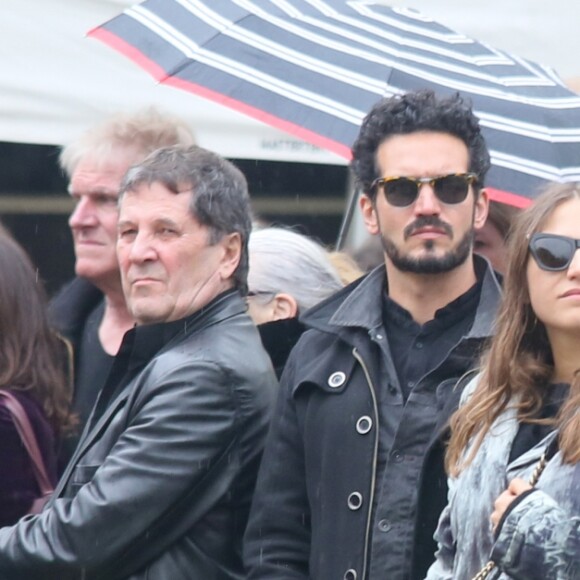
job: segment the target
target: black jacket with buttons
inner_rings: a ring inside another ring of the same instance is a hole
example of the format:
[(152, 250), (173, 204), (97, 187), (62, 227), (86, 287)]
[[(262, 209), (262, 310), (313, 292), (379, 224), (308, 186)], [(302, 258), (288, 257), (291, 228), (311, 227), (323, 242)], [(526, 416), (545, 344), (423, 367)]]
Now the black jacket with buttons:
[[(382, 326), (381, 295), (387, 281), (382, 266), (309, 311), (303, 320), (309, 328), (292, 352), (282, 379), (281, 391), (267, 443), (245, 539), (244, 556), (250, 579), (375, 580), (421, 580), (434, 557), (435, 546), (432, 537), (447, 495), (446, 478), (442, 465), (446, 421), (457, 405), (460, 393), (453, 390), (458, 378), (473, 366), (486, 339), (490, 336), (500, 293), (499, 282), (485, 261), (476, 257), (476, 273), (483, 282), (472, 328), (448, 354), (443, 363), (425, 375), (404, 404), (383, 407), (386, 392), (394, 395), (393, 386), (399, 387), (388, 348), (378, 344), (388, 340), (388, 330)], [(380, 440), (380, 445), (392, 449), (384, 472), (392, 499), (385, 492), (379, 497), (380, 482), (376, 478), (379, 449), (380, 418), (385, 416), (385, 412), (399, 414), (391, 441)], [(419, 447), (414, 440), (417, 434), (424, 440)]]

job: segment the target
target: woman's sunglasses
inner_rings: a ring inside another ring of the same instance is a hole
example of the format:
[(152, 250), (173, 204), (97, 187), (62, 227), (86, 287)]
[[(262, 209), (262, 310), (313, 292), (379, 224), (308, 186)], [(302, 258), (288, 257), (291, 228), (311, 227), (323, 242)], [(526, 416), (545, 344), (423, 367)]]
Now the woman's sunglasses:
[(575, 252), (580, 246), (580, 240), (554, 234), (536, 233), (530, 236), (529, 245), (529, 249), (538, 266), (542, 269), (548, 271), (562, 271), (568, 268), (574, 257)]
[(466, 199), (470, 185), (477, 181), (477, 175), (473, 173), (455, 173), (432, 178), (426, 177), (422, 178), (402, 177), (403, 176), (379, 178), (373, 181), (371, 185), (371, 191), (376, 187), (381, 188), (386, 199), (389, 204), (396, 207), (407, 207), (414, 203), (418, 197), (421, 186), (428, 183), (433, 189), (436, 196), (442, 203), (449, 204), (461, 203)]

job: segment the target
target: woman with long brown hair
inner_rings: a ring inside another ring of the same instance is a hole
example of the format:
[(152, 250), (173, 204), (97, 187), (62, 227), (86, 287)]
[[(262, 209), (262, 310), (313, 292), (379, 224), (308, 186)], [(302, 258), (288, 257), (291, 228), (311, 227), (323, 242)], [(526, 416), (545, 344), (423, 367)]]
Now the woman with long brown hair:
[[(496, 335), (483, 359), (481, 371), (465, 388), (460, 408), (451, 419), (451, 436), (446, 457), (446, 465), (450, 478), (449, 504), (442, 514), (436, 536), (439, 546), (437, 557), (427, 576), (429, 580), (473, 578), (491, 558), (495, 568), (490, 578), (547, 579), (580, 579), (580, 330), (580, 184), (553, 185), (516, 219), (511, 238), (502, 305), (498, 314)], [(543, 454), (545, 458), (535, 488), (529, 482)]]
[[(32, 264), (23, 250), (4, 230), (0, 228), (0, 390), (7, 391), (16, 399), (16, 406), (24, 411), (31, 425), (49, 479), (54, 485), (56, 477), (56, 440), (72, 425), (69, 413), (69, 394), (64, 373), (63, 356), (64, 351), (55, 334), (50, 330), (47, 319), (44, 294)], [(29, 511), (41, 492), (38, 485), (31, 459), (23, 444), (22, 436), (17, 429), (17, 423), (5, 397), (0, 395), (0, 526), (12, 524)]]

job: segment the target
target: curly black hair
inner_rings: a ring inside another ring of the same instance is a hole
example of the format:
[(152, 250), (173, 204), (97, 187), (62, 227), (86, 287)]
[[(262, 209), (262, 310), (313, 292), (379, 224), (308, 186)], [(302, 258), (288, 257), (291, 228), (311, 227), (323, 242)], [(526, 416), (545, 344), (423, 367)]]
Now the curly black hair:
[(458, 93), (446, 98), (438, 98), (432, 90), (421, 90), (383, 99), (374, 105), (363, 121), (359, 134), (352, 148), (351, 168), (361, 189), (373, 199), (376, 192), (371, 190), (371, 183), (379, 176), (376, 161), (376, 154), (379, 147), (384, 140), (393, 135), (413, 133), (419, 131), (433, 131), (447, 133), (457, 137), (465, 143), (469, 151), (470, 161), (469, 171), (475, 173), (478, 177), (476, 184), (476, 193), (483, 187), (485, 176), (490, 167), (490, 156), (477, 119), (470, 106)]

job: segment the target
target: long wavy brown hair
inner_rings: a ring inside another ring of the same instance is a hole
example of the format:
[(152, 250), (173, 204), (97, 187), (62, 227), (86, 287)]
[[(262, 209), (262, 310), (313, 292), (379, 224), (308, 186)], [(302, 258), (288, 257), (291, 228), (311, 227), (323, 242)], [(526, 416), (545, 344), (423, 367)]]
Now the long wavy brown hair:
[[(504, 283), (504, 292), (496, 323), (496, 333), (482, 359), (482, 372), (477, 389), (465, 404), (458, 409), (451, 418), (451, 436), (446, 455), (447, 472), (455, 476), (472, 461), (490, 427), (509, 403), (516, 404), (519, 421), (546, 423), (535, 418), (543, 403), (543, 393), (554, 372), (552, 352), (544, 324), (538, 320), (530, 305), (526, 272), (529, 258), (528, 239), (530, 235), (539, 231), (558, 205), (573, 199), (580, 199), (580, 183), (551, 185), (525, 210), (515, 220), (508, 247), (508, 262)], [(554, 421), (559, 429), (559, 443), (564, 463), (577, 463), (580, 458), (580, 372), (576, 371), (567, 400)], [(469, 453), (465, 454), (466, 447), (473, 441)]]
[(26, 391), (41, 405), (57, 434), (62, 434), (73, 426), (74, 421), (70, 413), (70, 392), (65, 375), (65, 349), (60, 340), (51, 330), (47, 319), (45, 294), (36, 272), (26, 253), (6, 231), (0, 227), (0, 388), (12, 391)]

